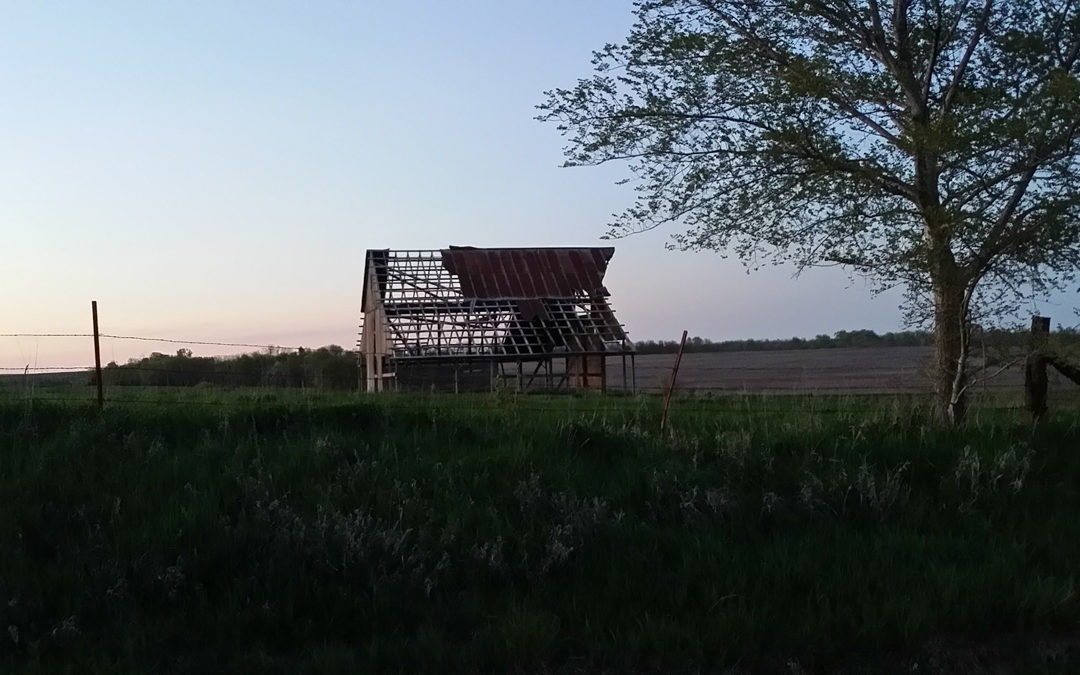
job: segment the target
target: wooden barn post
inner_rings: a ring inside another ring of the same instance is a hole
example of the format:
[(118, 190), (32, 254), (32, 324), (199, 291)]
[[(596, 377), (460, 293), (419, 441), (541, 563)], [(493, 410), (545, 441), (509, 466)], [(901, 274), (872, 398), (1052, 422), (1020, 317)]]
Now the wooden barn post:
[(1025, 399), (1027, 407), (1031, 413), (1034, 421), (1038, 422), (1047, 410), (1048, 385), (1046, 345), (1050, 327), (1050, 317), (1032, 316), (1031, 331), (1029, 342), (1029, 353), (1025, 366)]

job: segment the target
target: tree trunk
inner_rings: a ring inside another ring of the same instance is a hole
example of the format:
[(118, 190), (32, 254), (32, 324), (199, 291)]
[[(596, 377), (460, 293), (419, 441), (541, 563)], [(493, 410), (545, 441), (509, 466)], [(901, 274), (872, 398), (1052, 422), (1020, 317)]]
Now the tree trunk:
[(940, 284), (935, 294), (935, 373), (936, 406), (939, 417), (947, 424), (958, 425), (963, 421), (967, 408), (967, 389), (968, 377), (967, 366), (969, 327), (968, 311), (963, 284), (951, 280)]

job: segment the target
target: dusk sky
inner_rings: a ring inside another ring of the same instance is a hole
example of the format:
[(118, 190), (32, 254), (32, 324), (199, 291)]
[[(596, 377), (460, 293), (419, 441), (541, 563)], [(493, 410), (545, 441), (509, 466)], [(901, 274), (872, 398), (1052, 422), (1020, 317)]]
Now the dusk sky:
[[(624, 37), (633, 17), (626, 0), (460, 0), (399, 3), (283, 2), (86, 3), (4, 2), (0, 6), (0, 226), (4, 253), (0, 333), (84, 333), (90, 330), (90, 300), (99, 300), (103, 332), (199, 340), (311, 346), (355, 344), (364, 251), (369, 248), (439, 248), (447, 246), (598, 246), (611, 215), (632, 202), (632, 187), (616, 185), (626, 166), (562, 169), (562, 140), (553, 125), (533, 120), (544, 91), (589, 75), (591, 50)], [(880, 332), (902, 328), (898, 292), (872, 298), (869, 286), (836, 270), (810, 271), (795, 280), (787, 267), (747, 274), (740, 263), (715, 254), (667, 252), (668, 229), (617, 241), (607, 280), (614, 307), (634, 339), (675, 339), (682, 330), (713, 339), (791, 337), (870, 327)], [(0, 338), (0, 367), (88, 365), (93, 355), (84, 339)], [(120, 360), (178, 346), (106, 340), (103, 359)], [(1075, 294), (1038, 308), (1066, 325), (1075, 324)], [(197, 354), (228, 353), (228, 348), (195, 348)]]

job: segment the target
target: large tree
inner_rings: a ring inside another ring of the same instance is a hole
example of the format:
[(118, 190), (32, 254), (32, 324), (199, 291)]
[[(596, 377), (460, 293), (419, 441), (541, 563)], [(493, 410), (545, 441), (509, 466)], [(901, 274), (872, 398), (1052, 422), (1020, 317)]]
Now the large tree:
[(569, 140), (566, 150), (569, 166), (627, 160), (639, 197), (611, 226), (615, 236), (676, 222), (675, 246), (733, 252), (749, 262), (769, 258), (800, 266), (841, 265), (888, 286), (905, 285), (910, 308), (932, 320), (936, 337), (936, 388), (941, 416), (954, 423), (963, 419), (969, 379), (968, 356), (972, 322), (1015, 307), (1016, 299), (1069, 284), (1080, 263), (1080, 0), (638, 0), (635, 23), (625, 43), (608, 45), (594, 54), (595, 73), (572, 88), (546, 92), (540, 119), (556, 122)]

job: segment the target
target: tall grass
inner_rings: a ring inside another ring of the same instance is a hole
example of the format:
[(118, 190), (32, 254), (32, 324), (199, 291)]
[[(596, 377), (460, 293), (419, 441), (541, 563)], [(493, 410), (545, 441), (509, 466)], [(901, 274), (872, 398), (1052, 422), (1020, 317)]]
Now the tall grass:
[[(1062, 410), (1034, 429), (1019, 411), (1000, 409), (959, 430), (932, 426), (918, 401), (886, 398), (730, 398), (676, 402), (672, 433), (658, 434), (659, 403), (651, 398), (474, 396), (343, 397), (192, 390), (149, 394), (98, 410), (85, 403), (0, 401), (0, 663), (0, 670), (28, 672), (328, 672), (450, 670), (771, 670), (934, 666), (926, 644), (977, 644), (1006, 636), (1047, 637), (1075, 626), (1078, 619), (1080, 436), (1075, 410)], [(1040, 669), (1061, 665), (1054, 650), (1023, 655)]]

